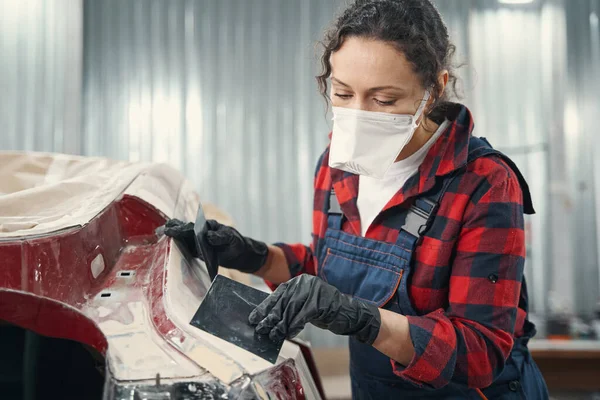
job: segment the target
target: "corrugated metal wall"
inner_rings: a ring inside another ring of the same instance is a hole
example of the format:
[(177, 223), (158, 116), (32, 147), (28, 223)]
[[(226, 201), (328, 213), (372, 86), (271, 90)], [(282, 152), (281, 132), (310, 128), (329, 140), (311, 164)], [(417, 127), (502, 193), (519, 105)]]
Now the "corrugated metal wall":
[[(301, 0), (85, 0), (30, 0), (24, 1), (0, 0), (0, 84), (4, 98), (0, 104), (1, 148), (60, 151), (124, 159), (168, 162), (184, 172), (207, 200), (213, 201), (232, 215), (243, 232), (264, 240), (308, 241), (310, 237), (313, 168), (326, 143), (329, 122), (313, 78), (317, 70), (314, 43), (343, 1)], [(529, 259), (528, 269), (534, 309), (544, 312), (548, 287), (575, 301), (577, 309), (588, 312), (598, 296), (597, 227), (587, 223), (596, 219), (595, 200), (600, 184), (593, 185), (591, 170), (600, 167), (593, 157), (592, 139), (594, 110), (599, 110), (597, 69), (599, 61), (598, 0), (539, 0), (531, 7), (500, 7), (496, 0), (438, 0), (438, 4), (458, 48), (457, 61), (469, 63), (459, 70), (464, 83), (465, 102), (475, 113), (477, 131), (514, 158), (530, 181), (539, 215), (528, 220)]]
[(108, 155), (119, 158), (168, 162), (180, 169), (194, 182), (204, 198), (215, 203), (233, 215), (237, 224), (244, 232), (269, 241), (281, 240), (290, 241), (310, 238), (312, 183), (315, 162), (326, 143), (328, 130), (324, 104), (317, 95), (314, 83), (314, 41), (338, 5), (332, 1), (227, 0), (187, 1), (106, 0), (85, 2), (85, 102), (83, 148), (86, 154)]
[(105, 0), (85, 2), (85, 54), (83, 150), (85, 154), (106, 155), (118, 158), (168, 162), (180, 169), (195, 183), (204, 198), (214, 202), (231, 214), (242, 231), (268, 241), (309, 241), (311, 228), (312, 178), (316, 160), (325, 147), (329, 130), (324, 103), (317, 93), (314, 77), (317, 71), (315, 42), (343, 1), (218, 0), (190, 1)]
[[(572, 253), (571, 264), (555, 268), (566, 268), (570, 272), (574, 290), (574, 309), (587, 314), (591, 313), (600, 301), (600, 280), (598, 244), (600, 215), (598, 208), (600, 201), (600, 165), (595, 145), (598, 141), (598, 117), (600, 110), (600, 0), (588, 0), (574, 8), (571, 2), (565, 10), (567, 18), (567, 41), (568, 83), (564, 88), (564, 129), (567, 172), (566, 179), (570, 203), (568, 217), (570, 221)], [(554, 289), (559, 290), (564, 282), (555, 282)]]
[(58, 151), (78, 153), (81, 134), (81, 84), (82, 62), (82, 0), (0, 0), (0, 149), (22, 149), (44, 151)]

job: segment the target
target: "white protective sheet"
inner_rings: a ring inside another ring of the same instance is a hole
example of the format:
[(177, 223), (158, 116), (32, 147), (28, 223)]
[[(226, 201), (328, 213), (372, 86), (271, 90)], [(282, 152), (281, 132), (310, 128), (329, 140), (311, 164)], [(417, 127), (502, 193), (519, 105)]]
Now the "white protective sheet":
[(104, 159), (55, 154), (9, 152), (0, 152), (0, 239), (4, 238), (44, 234), (86, 223), (122, 194), (137, 176), (152, 168), (149, 164), (133, 163)]

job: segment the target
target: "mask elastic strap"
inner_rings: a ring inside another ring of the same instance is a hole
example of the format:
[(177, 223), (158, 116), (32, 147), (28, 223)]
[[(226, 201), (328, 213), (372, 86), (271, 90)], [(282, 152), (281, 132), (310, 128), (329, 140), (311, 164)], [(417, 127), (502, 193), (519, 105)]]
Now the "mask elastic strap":
[(414, 116), (413, 123), (414, 127), (418, 126), (417, 121), (420, 117), (423, 112), (428, 100), (429, 100), (430, 96), (430, 94), (428, 90), (426, 90), (420, 105)]

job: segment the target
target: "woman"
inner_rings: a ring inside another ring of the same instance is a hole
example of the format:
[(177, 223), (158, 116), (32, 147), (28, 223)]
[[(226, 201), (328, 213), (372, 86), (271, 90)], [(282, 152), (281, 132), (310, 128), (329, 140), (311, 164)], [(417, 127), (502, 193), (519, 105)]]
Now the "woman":
[[(525, 250), (522, 213), (533, 213), (528, 187), (514, 164), (483, 140), (472, 136), (473, 120), (467, 107), (445, 101), (449, 82), (454, 82), (450, 66), (453, 49), (440, 14), (428, 0), (358, 0), (344, 11), (325, 36), (321, 75), (317, 77), (321, 93), (327, 98), (329, 80), (333, 117), (332, 141), (318, 161), (315, 179), (313, 242), (311, 246), (280, 244), (270, 246), (243, 236), (232, 228), (209, 221), (207, 240), (218, 253), (219, 264), (263, 277), (278, 288), (248, 317), (258, 332), (276, 338), (295, 336), (309, 323), (350, 338), (352, 391), (354, 399), (411, 398), (514, 398), (541, 399), (549, 397), (542, 376), (527, 351), (527, 341), (536, 331), (527, 318), (527, 292), (523, 274)], [(168, 223), (166, 234), (193, 245), (192, 225), (173, 220)]]

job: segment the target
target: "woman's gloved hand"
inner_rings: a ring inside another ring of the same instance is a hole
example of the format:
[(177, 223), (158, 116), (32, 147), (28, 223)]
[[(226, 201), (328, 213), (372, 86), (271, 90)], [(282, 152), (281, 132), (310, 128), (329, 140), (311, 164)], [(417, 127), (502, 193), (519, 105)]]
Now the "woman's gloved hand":
[[(268, 254), (268, 248), (266, 244), (241, 235), (237, 230), (231, 227), (221, 224), (214, 220), (207, 220), (206, 240), (216, 253), (218, 258), (219, 265), (230, 269), (234, 269), (248, 273), (253, 273), (259, 270), (266, 263)], [(177, 219), (173, 219), (166, 222), (164, 234), (175, 239), (183, 246), (195, 257), (201, 257), (196, 247), (194, 228), (194, 223), (185, 223)]]
[(308, 322), (318, 327), (329, 330), (336, 334), (353, 336), (363, 343), (373, 344), (378, 335), (381, 324), (381, 317), (377, 307), (341, 293), (338, 289), (317, 277), (303, 274), (281, 285), (250, 314), (249, 321), (252, 325), (256, 325), (256, 332), (260, 334), (269, 334), (271, 340), (297, 336)]

